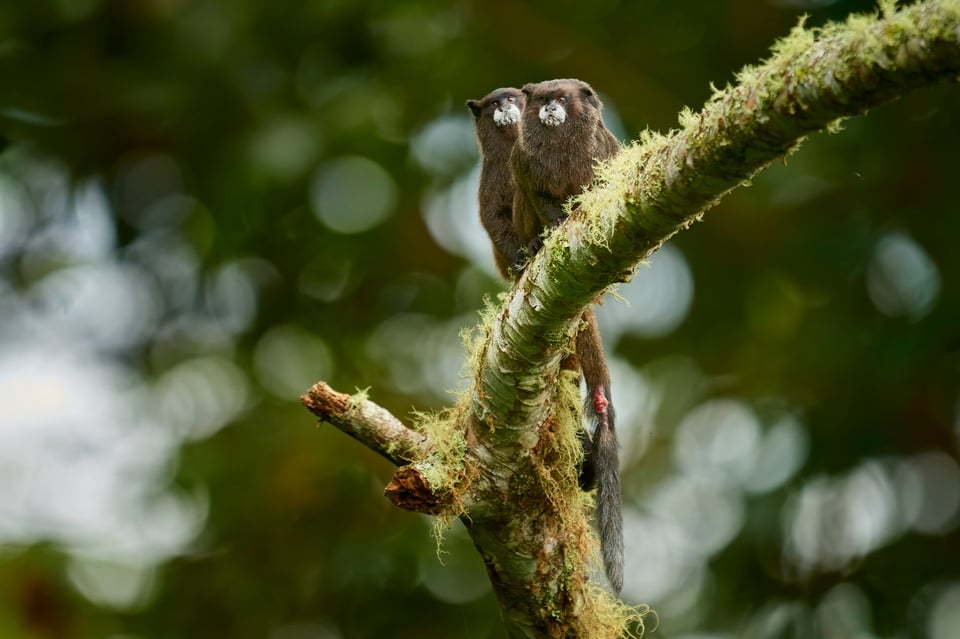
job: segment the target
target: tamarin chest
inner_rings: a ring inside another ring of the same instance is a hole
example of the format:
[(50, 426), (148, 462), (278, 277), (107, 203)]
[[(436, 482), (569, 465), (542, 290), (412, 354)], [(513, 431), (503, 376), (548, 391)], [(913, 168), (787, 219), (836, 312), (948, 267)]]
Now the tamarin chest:
[(593, 179), (592, 163), (584, 163), (584, 149), (557, 148), (545, 153), (536, 153), (530, 160), (529, 171), (534, 180), (536, 190), (550, 193), (556, 197), (566, 198), (580, 193)]

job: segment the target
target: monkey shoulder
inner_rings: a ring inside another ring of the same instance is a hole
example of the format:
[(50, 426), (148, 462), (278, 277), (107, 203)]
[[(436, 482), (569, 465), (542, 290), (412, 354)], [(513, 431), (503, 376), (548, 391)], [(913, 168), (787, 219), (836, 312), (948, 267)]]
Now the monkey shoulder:
[(621, 145), (618, 139), (601, 123), (600, 123), (597, 129), (595, 137), (595, 141), (597, 152), (597, 158), (602, 160), (611, 158), (617, 154), (621, 149)]

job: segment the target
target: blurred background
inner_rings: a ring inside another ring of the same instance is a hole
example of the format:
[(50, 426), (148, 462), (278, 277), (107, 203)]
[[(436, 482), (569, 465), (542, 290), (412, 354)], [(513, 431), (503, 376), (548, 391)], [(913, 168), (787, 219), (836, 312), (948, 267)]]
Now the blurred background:
[[(320, 378), (347, 393), (359, 387), (399, 416), (452, 403), (463, 353), (457, 332), (476, 323), (483, 298), (502, 290), (475, 208), (479, 160), (466, 101), (500, 87), (558, 77), (587, 79), (605, 100), (607, 124), (625, 141), (647, 127), (666, 131), (684, 104), (696, 108), (745, 64), (759, 62), (805, 11), (813, 25), (872, 8), (871, 2), (818, 0), (460, 1), (35, 0), (0, 4), (0, 616), (0, 637), (503, 638), (499, 616), (480, 561), (458, 523), (448, 534), (439, 560), (427, 518), (393, 508), (382, 496), (391, 466), (328, 425), (318, 430), (297, 397)], [(960, 90), (954, 85), (922, 91), (845, 123), (842, 134), (816, 134), (784, 164), (773, 166), (663, 248), (599, 310), (622, 428), (627, 555), (626, 600), (656, 609), (663, 639), (960, 637), (960, 230), (957, 148), (960, 138)]]

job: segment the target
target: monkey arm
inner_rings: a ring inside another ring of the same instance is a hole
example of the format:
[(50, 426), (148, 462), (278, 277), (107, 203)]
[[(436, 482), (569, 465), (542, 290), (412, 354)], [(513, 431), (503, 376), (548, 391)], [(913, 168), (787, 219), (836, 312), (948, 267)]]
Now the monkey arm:
[(563, 202), (555, 198), (548, 193), (535, 191), (528, 194), (527, 199), (524, 203), (525, 208), (517, 219), (517, 208), (514, 213), (515, 224), (519, 223), (518, 229), (521, 241), (526, 240), (523, 247), (529, 256), (536, 255), (543, 243), (543, 237), (544, 229), (550, 230), (561, 223), (567, 216), (563, 208)]
[[(513, 211), (510, 207), (502, 209), (498, 217), (498, 223), (494, 229), (487, 229), (493, 242), (497, 256), (498, 265), (502, 259), (505, 268), (513, 269), (523, 258), (522, 247), (513, 223)], [(501, 269), (505, 277), (510, 276)]]
[(544, 191), (531, 193), (532, 201), (538, 218), (543, 228), (551, 229), (563, 221), (567, 216), (563, 206), (564, 199), (555, 197), (552, 193)]

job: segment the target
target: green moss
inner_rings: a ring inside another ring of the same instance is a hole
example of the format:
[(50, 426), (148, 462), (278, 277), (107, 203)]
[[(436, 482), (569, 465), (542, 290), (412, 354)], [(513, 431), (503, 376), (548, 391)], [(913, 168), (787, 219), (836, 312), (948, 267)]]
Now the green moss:
[(884, 19), (891, 19), (897, 12), (897, 0), (878, 0), (878, 5), (880, 12)]
[(353, 410), (369, 400), (369, 394), (370, 386), (362, 389), (358, 388), (354, 394), (350, 396), (348, 410)]
[(831, 134), (835, 134), (841, 132), (844, 128), (844, 123), (846, 120), (846, 118), (838, 118), (834, 120), (826, 125), (826, 131)]
[(569, 505), (570, 498), (580, 493), (578, 483), (579, 469), (583, 459), (583, 452), (579, 437), (582, 421), (580, 392), (578, 371), (561, 370), (557, 382), (553, 414), (553, 428), (549, 432), (541, 433), (541, 449), (540, 460), (536, 467), (542, 488), (546, 496), (561, 515), (571, 512)]
[[(479, 312), (480, 322), (477, 326), (464, 328), (460, 332), (460, 337), (466, 353), (460, 371), (460, 379), (472, 379), (474, 388), (483, 369), (482, 364), (490, 338), (492, 327), (500, 314), (501, 308), (507, 297), (507, 293), (499, 293), (496, 304), (488, 295), (483, 298), (483, 307)], [(472, 388), (463, 394), (472, 395)], [(463, 399), (461, 396), (458, 402)]]
[(466, 447), (466, 442), (459, 423), (462, 412), (456, 407), (435, 413), (413, 412), (413, 428), (429, 436), (433, 446), (427, 457), (416, 465), (434, 490), (442, 492), (451, 488), (463, 469)]
[(820, 30), (815, 28), (809, 29), (805, 28), (805, 24), (809, 16), (803, 13), (798, 19), (797, 24), (793, 27), (788, 35), (776, 41), (771, 48), (774, 57), (784, 58), (786, 62), (791, 62), (803, 54), (808, 52), (810, 48), (814, 46)]
[[(690, 107), (684, 106), (678, 116), (678, 121), (681, 128), (694, 128), (699, 118), (699, 113), (694, 112)], [(716, 92), (716, 88), (713, 86), (714, 92)]]

